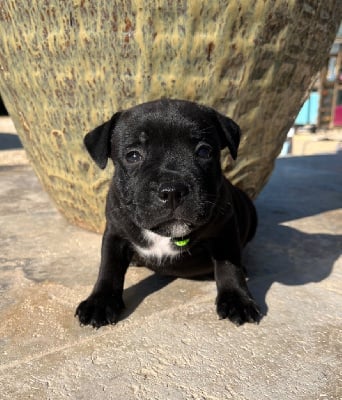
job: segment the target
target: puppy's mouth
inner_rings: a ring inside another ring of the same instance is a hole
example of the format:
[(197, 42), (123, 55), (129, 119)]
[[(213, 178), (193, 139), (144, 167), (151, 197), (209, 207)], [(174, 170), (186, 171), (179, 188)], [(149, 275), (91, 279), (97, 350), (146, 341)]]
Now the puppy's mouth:
[(178, 239), (187, 237), (191, 232), (193, 228), (192, 224), (191, 223), (180, 220), (170, 220), (157, 225), (149, 229), (155, 233), (159, 234), (159, 235)]

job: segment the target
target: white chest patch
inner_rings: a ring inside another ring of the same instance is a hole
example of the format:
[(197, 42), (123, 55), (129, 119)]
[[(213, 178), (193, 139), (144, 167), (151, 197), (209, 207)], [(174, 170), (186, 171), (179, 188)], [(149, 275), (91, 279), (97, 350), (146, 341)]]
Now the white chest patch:
[(176, 257), (180, 252), (173, 245), (170, 237), (165, 237), (148, 230), (144, 230), (143, 234), (145, 238), (149, 244), (148, 247), (143, 247), (135, 245), (136, 250), (138, 254), (145, 258), (153, 258), (160, 261), (164, 258), (169, 258)]

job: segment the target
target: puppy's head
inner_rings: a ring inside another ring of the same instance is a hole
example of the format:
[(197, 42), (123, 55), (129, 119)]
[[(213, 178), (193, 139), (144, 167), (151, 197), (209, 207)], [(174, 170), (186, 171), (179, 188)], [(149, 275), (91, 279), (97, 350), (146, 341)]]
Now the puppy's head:
[(160, 100), (142, 104), (128, 110), (116, 113), (110, 120), (87, 134), (84, 140), (85, 145), (91, 156), (101, 169), (106, 167), (108, 158), (112, 159), (115, 165), (115, 172), (112, 185), (115, 195), (120, 201), (120, 207), (126, 207), (136, 225), (142, 229), (147, 229), (164, 236), (177, 237), (185, 236), (208, 222), (217, 203), (223, 180), (220, 164), (220, 150), (227, 146), (233, 158), (236, 159), (240, 136), (240, 129), (233, 121), (210, 108), (186, 101), (176, 100)]

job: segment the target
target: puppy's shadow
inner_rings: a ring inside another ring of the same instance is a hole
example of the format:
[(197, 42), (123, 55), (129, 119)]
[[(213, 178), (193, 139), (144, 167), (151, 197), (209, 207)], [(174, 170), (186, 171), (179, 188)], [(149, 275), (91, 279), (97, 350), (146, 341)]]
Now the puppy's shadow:
[(164, 276), (156, 274), (152, 274), (133, 285), (125, 289), (123, 295), (123, 299), (126, 307), (120, 318), (121, 319), (126, 319), (148, 296), (164, 288), (176, 279), (176, 278), (168, 276)]
[[(329, 276), (335, 262), (341, 254), (342, 242), (342, 234), (337, 234), (318, 233), (328, 230), (334, 232), (333, 227), (338, 215), (321, 218), (321, 214), (340, 209), (342, 202), (341, 189), (342, 185), (341, 174), (338, 174), (337, 166), (342, 164), (342, 152), (335, 155), (328, 155), (297, 157), (278, 159), (275, 170), (270, 181), (256, 201), (259, 218), (259, 225), (256, 237), (246, 250), (244, 259), (250, 279), (249, 286), (263, 313), (267, 314), (266, 296), (273, 283), (277, 282), (286, 285), (303, 285), (314, 282), (320, 282)], [(313, 231), (313, 233), (307, 233), (286, 225), (286, 223), (292, 223), (296, 220), (301, 220), (299, 226), (306, 231)]]
[[(342, 235), (310, 234), (305, 234), (295, 229), (283, 226), (278, 226), (273, 229), (273, 233), (276, 237), (269, 241), (260, 235), (250, 246), (246, 259), (249, 281), (249, 287), (256, 301), (259, 305), (263, 314), (267, 314), (268, 308), (266, 301), (267, 294), (273, 283), (277, 282), (286, 285), (304, 285), (310, 283), (322, 281), (330, 275), (334, 263), (338, 258), (340, 254), (337, 248), (341, 247)], [(287, 240), (279, 241), (279, 236)]]

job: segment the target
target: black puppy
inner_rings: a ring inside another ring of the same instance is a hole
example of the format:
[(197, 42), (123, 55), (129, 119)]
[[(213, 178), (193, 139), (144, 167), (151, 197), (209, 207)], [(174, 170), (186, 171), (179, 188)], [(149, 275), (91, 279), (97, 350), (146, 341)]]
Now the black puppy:
[(220, 163), (220, 150), (227, 146), (235, 160), (240, 139), (240, 129), (233, 121), (210, 108), (186, 101), (164, 99), (139, 105), (128, 110), (116, 113), (110, 120), (86, 135), (84, 143), (91, 156), (101, 169), (105, 168), (109, 157), (115, 163), (115, 172), (108, 194), (106, 208), (106, 229), (103, 237), (101, 263), (98, 279), (90, 296), (78, 306), (76, 312), (81, 324), (89, 324), (97, 328), (104, 325), (115, 323), (124, 306), (122, 297), (125, 273), (134, 255), (139, 257), (147, 267), (159, 273), (181, 277), (192, 277), (214, 271), (218, 293), (216, 301), (218, 315), (222, 318), (228, 318), (238, 325), (247, 322), (257, 322), (260, 318), (260, 312), (247, 287), (244, 271), (241, 262), (241, 252), (244, 245), (254, 236), (257, 220), (255, 208), (245, 193), (232, 185), (222, 174)]

